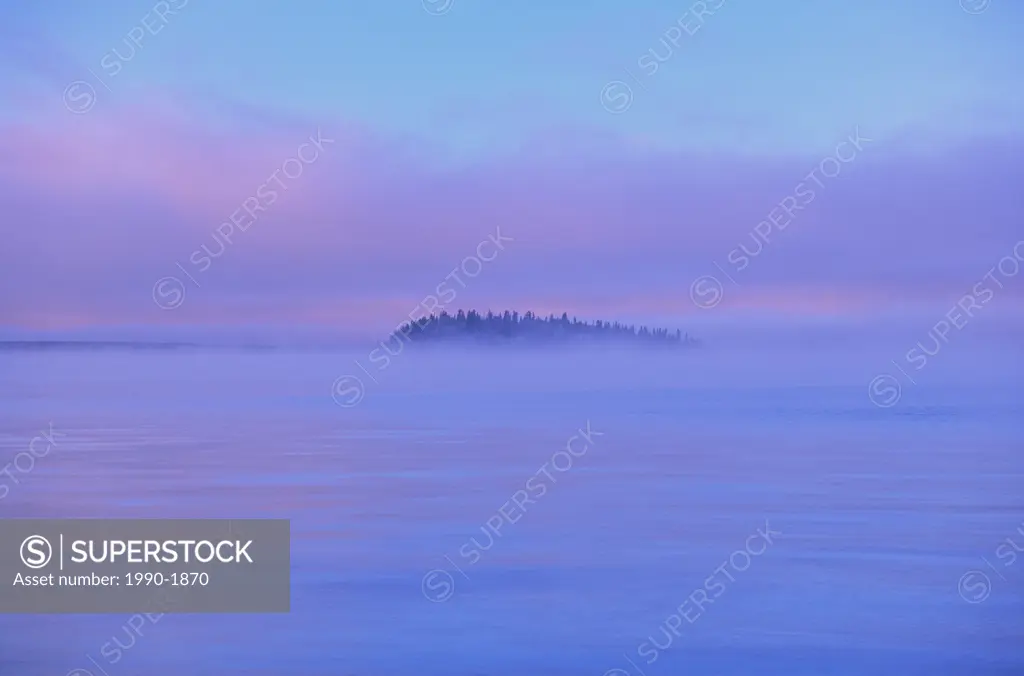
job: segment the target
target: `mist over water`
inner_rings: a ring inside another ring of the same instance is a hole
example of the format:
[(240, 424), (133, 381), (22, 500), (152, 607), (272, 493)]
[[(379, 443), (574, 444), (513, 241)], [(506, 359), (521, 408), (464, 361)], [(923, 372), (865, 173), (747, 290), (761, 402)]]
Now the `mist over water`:
[[(254, 536), (256, 560), (235, 577), (248, 608), (280, 607), (255, 570), (289, 558), (290, 613), (43, 615), (34, 589), (11, 586), (0, 597), (0, 676), (1024, 676), (1024, 238), (1022, 0), (837, 0), (778, 3), (732, 0), (402, 1), (268, 3), (172, 0), (43, 3), (0, 1), (0, 529), (28, 529), (15, 518), (222, 518), (232, 539), (242, 518), (288, 519), (290, 550)], [(0, 570), (63, 571), (66, 530), (0, 537)], [(188, 586), (211, 604), (225, 588)]]
[[(892, 367), (915, 343), (861, 336), (781, 340), (715, 340), (698, 349), (404, 348), (382, 370), (365, 349), (248, 351), (235, 349), (0, 351), (0, 464), (10, 463), (50, 423), (61, 435), (55, 448), (25, 473), (15, 467), (0, 509), (3, 517), (280, 517), (292, 519), (292, 613), (278, 616), (165, 615), (135, 630), (126, 616), (2, 616), (0, 622), (0, 673), (63, 675), (80, 668), (98, 674), (496, 674), (533, 673), (650, 676), (661, 674), (1014, 674), (1024, 668), (1024, 562), (996, 556), (1007, 537), (1024, 547), (1020, 431), (1024, 402), (1016, 377), (1021, 352), (976, 336), (956, 337), (908, 380)], [(899, 376), (899, 401), (883, 407), (871, 401), (869, 382), (883, 371)], [(960, 580), (978, 569), (989, 576), (988, 595)], [(765, 546), (757, 533), (780, 532)]]

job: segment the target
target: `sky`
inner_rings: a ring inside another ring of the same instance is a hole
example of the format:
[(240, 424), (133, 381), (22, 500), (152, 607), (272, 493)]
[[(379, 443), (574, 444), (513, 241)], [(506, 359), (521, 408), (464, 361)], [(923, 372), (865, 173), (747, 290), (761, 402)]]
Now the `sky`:
[(159, 334), (212, 330), (375, 332), (432, 309), (516, 309), (685, 327), (716, 322), (937, 318), (970, 295), (991, 314), (1018, 316), (1024, 240), (1024, 5), (1006, 0), (662, 1), (569, 0), (504, 3), (452, 0), (258, 2), (253, 0), (111, 0), (99, 3), (0, 1), (0, 334), (144, 331)]

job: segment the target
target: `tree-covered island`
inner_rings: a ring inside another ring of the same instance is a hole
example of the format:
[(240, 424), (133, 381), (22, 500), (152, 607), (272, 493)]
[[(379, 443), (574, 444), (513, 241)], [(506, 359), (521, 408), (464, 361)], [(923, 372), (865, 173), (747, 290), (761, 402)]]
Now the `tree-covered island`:
[(552, 344), (571, 342), (604, 343), (621, 343), (692, 347), (700, 344), (697, 340), (679, 330), (672, 332), (667, 329), (630, 325), (599, 320), (589, 323), (563, 313), (560, 318), (552, 314), (545, 318), (528, 311), (521, 315), (516, 311), (482, 314), (474, 310), (465, 311), (460, 309), (454, 316), (446, 311), (403, 324), (391, 335), (395, 338), (406, 338), (414, 343), (440, 343), (466, 341), (489, 343)]

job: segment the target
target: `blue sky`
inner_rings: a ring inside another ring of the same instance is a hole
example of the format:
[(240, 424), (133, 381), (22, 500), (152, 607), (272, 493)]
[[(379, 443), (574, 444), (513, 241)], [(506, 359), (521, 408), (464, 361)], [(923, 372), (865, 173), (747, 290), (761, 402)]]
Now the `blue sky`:
[[(146, 35), (138, 52), (118, 75), (113, 97), (130, 97), (145, 89), (161, 88), (187, 97), (273, 107), (300, 115), (338, 113), (384, 130), (447, 144), (485, 149), (558, 127), (612, 131), (677, 146), (783, 150), (828, 143), (855, 122), (886, 136), (928, 129), (956, 135), (990, 133), (1022, 125), (1024, 5), (996, 0), (982, 14), (969, 15), (953, 0), (827, 2), (728, 0), (703, 20), (699, 30), (667, 48), (660, 40), (678, 20), (695, 27), (692, 2), (607, 0), (497, 3), (455, 0), (447, 13), (432, 16), (415, 0), (392, 2), (189, 0), (157, 35)], [(125, 36), (153, 11), (153, 0), (114, 0), (100, 4), (64, 3), (62, 12), (27, 11), (28, 3), (7, 3), (4, 12), (31, 35), (43, 36), (71, 62), (107, 78), (98, 63), (113, 47), (126, 54)], [(636, 100), (626, 115), (609, 115), (598, 102), (603, 84), (620, 78), (632, 84)], [(673, 55), (650, 77), (636, 64), (650, 50)], [(50, 59), (42, 42), (25, 51)]]
[[(838, 0), (801, 2), (613, 0), (503, 3), (451, 0), (257, 2), (181, 0), (28, 3), (0, 0), (0, 196), (5, 247), (0, 254), (0, 314), (9, 325), (47, 327), (180, 322), (395, 324), (496, 227), (518, 240), (514, 252), (460, 293), (458, 304), (627, 320), (687, 321), (696, 310), (687, 293), (692, 281), (719, 273), (742, 244), (762, 250), (723, 304), (736, 313), (794, 313), (813, 317), (934, 311), (953, 302), (1016, 245), (1024, 217), (1018, 189), (1024, 181), (1024, 5), (1003, 0)], [(312, 134), (335, 139), (259, 224), (223, 247), (217, 231)], [(224, 250), (181, 312), (163, 314), (154, 302), (154, 281), (170, 276), (203, 246)], [(763, 225), (818, 166), (838, 168), (791, 228)], [(855, 134), (871, 139), (852, 163), (829, 160)]]

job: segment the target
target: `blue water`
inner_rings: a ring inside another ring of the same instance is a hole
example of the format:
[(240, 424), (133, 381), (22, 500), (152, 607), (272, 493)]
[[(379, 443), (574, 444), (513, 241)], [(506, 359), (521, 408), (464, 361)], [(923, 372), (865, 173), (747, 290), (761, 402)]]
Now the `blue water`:
[[(0, 503), (3, 517), (280, 517), (292, 519), (292, 613), (285, 615), (166, 615), (133, 631), (125, 616), (0, 616), (0, 674), (66, 676), (150, 674), (575, 674), (620, 676), (780, 674), (907, 675), (1024, 673), (1024, 560), (1008, 564), (994, 553), (1008, 537), (1024, 548), (1022, 425), (1024, 401), (1009, 361), (958, 362), (953, 354), (904, 386), (902, 399), (890, 409), (872, 405), (866, 385), (885, 363), (884, 352), (853, 357), (834, 353), (639, 355), (624, 354), (403, 354), (385, 371), (372, 371), (364, 353), (201, 351), (0, 353), (0, 464), (10, 463), (49, 424), (62, 435), (54, 450), (17, 477)], [(490, 535), (482, 529), (546, 465), (545, 493)], [(766, 528), (782, 533), (729, 579), (714, 571)], [(589, 420), (592, 440), (564, 472), (547, 464)], [(684, 619), (668, 619), (714, 574), (725, 591)], [(331, 385), (346, 373), (361, 378), (364, 398), (351, 407), (336, 404)], [(957, 585), (968, 571), (984, 571), (989, 581), (983, 600)], [(478, 561), (459, 553), (473, 537), (480, 544)], [(116, 638), (123, 648), (115, 662), (102, 650)]]

